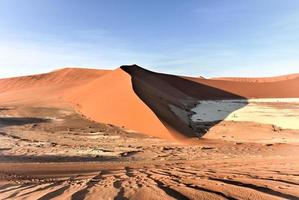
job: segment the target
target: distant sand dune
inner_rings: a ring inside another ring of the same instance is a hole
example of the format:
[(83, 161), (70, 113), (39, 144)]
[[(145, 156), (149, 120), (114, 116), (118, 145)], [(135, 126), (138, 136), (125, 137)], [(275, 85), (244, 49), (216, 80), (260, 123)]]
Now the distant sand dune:
[(0, 92), (10, 91), (36, 87), (47, 86), (58, 84), (64, 84), (66, 83), (77, 84), (82, 81), (89, 81), (95, 78), (97, 78), (109, 72), (109, 70), (104, 70), (71, 68), (63, 68), (65, 69), (56, 70), (52, 72), (48, 73), (40, 74), (36, 75), (26, 76), (12, 78), (0, 79)]
[[(276, 81), (270, 78), (264, 79), (263, 78), (264, 82), (257, 82), (247, 81), (245, 78), (244, 81), (224, 80), (205, 79), (197, 78), (187, 77), (188, 79), (198, 83), (204, 84), (224, 90), (249, 99), (252, 98), (299, 98), (299, 77), (295, 76), (293, 78), (289, 79), (282, 80)], [(287, 75), (282, 77), (288, 77)]]
[(257, 77), (259, 78), (251, 77), (217, 77), (211, 79), (213, 80), (225, 80), (229, 81), (244, 82), (249, 82), (262, 83), (273, 82), (289, 80), (299, 78), (299, 73), (295, 73), (297, 74), (292, 74), (279, 76), (273, 77)]

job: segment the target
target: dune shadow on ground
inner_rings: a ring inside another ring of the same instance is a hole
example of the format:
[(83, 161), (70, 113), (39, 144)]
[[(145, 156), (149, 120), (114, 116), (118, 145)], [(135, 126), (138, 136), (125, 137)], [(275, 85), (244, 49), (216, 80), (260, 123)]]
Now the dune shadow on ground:
[(45, 123), (50, 121), (50, 119), (41, 118), (21, 117), (0, 117), (0, 127), (13, 126), (21, 125), (32, 124)]
[[(189, 80), (183, 77), (153, 72), (143, 69), (136, 65), (129, 66), (121, 66), (121, 68), (130, 75), (133, 89), (138, 96), (156, 115), (167, 128), (177, 137), (185, 137), (189, 138), (196, 137), (201, 137), (211, 128), (223, 120), (227, 116), (234, 111), (243, 107), (248, 104), (245, 97), (204, 84)], [(194, 113), (191, 109), (195, 107), (200, 100), (224, 100), (227, 99), (240, 99), (245, 102), (236, 107), (232, 107), (223, 115), (223, 119), (211, 122), (198, 124), (191, 121), (191, 117)]]
[(192, 123), (193, 129), (197, 132), (202, 134), (203, 135), (207, 132), (208, 132), (210, 128), (216, 125), (225, 119), (226, 119), (230, 114), (232, 118), (237, 118), (238, 116), (233, 112), (240, 109), (244, 107), (248, 104), (248, 100), (206, 100), (204, 101), (199, 101), (196, 107), (195, 107), (191, 110), (195, 113), (192, 116)]

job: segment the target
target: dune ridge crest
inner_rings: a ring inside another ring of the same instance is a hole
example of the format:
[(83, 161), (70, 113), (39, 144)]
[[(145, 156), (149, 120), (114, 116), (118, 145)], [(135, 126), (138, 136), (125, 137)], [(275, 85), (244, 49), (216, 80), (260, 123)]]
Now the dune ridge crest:
[(58, 84), (71, 83), (73, 84), (80, 81), (87, 81), (96, 78), (105, 74), (109, 72), (110, 70), (87, 69), (85, 68), (62, 68), (64, 69), (60, 69), (47, 73), (17, 77), (0, 79), (0, 92), (2, 92), (14, 90), (19, 90), (27, 88), (37, 87), (44, 86), (48, 84)]

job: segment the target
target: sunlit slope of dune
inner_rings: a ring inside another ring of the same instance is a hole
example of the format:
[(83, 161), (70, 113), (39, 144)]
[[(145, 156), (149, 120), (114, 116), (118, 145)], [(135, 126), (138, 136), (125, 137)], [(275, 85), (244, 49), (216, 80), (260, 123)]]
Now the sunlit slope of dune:
[(0, 104), (29, 104), (36, 105), (34, 104), (54, 105), (58, 105), (62, 103), (65, 95), (72, 91), (77, 87), (85, 84), (109, 72), (109, 70), (83, 69), (84, 68), (66, 68), (58, 70), (51, 72), (42, 74), (18, 77), (2, 79), (0, 79)]
[(174, 138), (155, 114), (135, 93), (133, 89), (130, 76), (120, 68), (119, 68), (79, 88), (67, 97), (70, 101), (77, 105), (78, 110), (83, 114), (92, 119), (98, 121), (112, 124), (120, 126), (153, 136), (170, 139)]
[(58, 70), (51, 72), (42, 74), (17, 77), (12, 78), (0, 79), (0, 92), (3, 92), (15, 90), (19, 90), (36, 87), (49, 86), (67, 84), (71, 84), (75, 85), (84, 82), (89, 81), (93, 79), (103, 75), (109, 72), (109, 70), (86, 69), (80, 68), (66, 68)]

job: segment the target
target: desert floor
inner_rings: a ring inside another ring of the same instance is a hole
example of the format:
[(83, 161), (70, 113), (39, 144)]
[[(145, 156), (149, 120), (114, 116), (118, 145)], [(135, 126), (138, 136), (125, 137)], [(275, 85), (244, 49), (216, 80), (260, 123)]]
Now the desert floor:
[[(249, 122), (223, 121), (216, 125), (201, 139), (191, 139), (178, 143), (147, 136), (119, 127), (94, 122), (85, 118), (70, 108), (64, 107), (43, 107), (4, 105), (0, 109), (0, 199), (299, 199), (299, 144), (293, 140), (299, 131), (278, 129), (277, 127)], [(256, 139), (260, 132), (262, 140)]]

